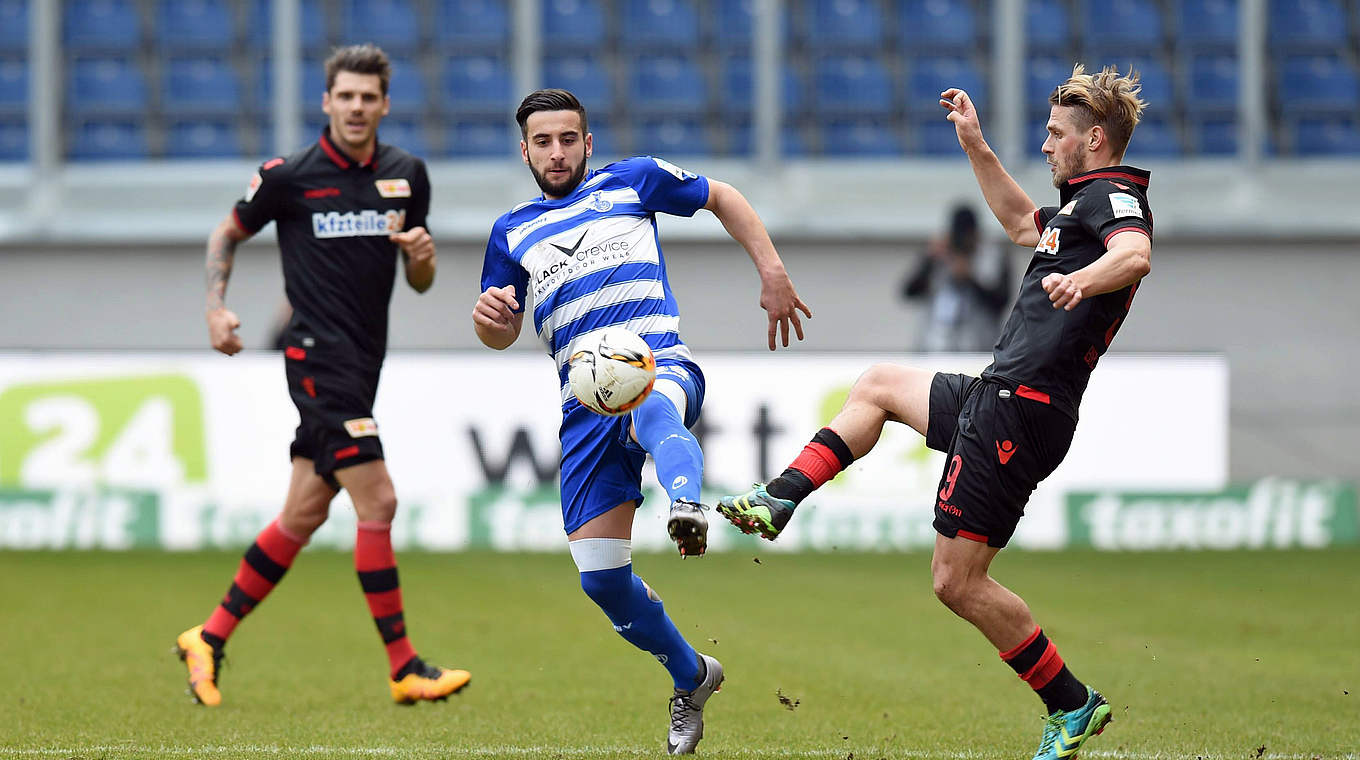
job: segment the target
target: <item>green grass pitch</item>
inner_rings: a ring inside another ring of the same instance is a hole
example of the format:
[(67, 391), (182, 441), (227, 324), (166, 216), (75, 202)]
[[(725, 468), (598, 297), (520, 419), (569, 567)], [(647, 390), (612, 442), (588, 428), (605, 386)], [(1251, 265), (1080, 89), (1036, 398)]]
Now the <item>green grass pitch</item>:
[[(409, 628), (418, 650), (431, 661), (472, 670), (472, 686), (446, 703), (396, 707), (387, 694), (385, 658), (347, 554), (307, 550), (278, 589), (236, 632), (221, 679), (224, 705), (210, 710), (189, 703), (183, 667), (168, 651), (178, 632), (203, 620), (230, 581), (239, 553), (0, 553), (0, 757), (43, 758), (493, 758), (634, 758), (663, 756), (669, 679), (656, 663), (621, 640), (582, 593), (568, 555), (408, 554), (399, 557)], [(1312, 552), (1128, 554), (1002, 552), (993, 574), (1025, 597), (1075, 673), (1108, 695), (1115, 723), (1082, 753), (1089, 758), (1299, 758), (1360, 758), (1360, 552), (1350, 549)], [(729, 680), (709, 704), (700, 755), (718, 758), (1029, 758), (1040, 738), (1042, 705), (975, 631), (940, 605), (931, 594), (928, 555), (785, 554), (744, 551), (685, 561), (670, 555), (639, 555), (634, 566), (662, 595), (673, 618), (693, 643), (722, 660)]]

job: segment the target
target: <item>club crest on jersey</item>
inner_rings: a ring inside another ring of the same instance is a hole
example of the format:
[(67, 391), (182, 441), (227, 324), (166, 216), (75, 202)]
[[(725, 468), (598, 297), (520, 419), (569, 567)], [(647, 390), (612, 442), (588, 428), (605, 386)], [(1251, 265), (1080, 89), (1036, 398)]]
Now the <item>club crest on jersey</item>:
[(393, 178), (391, 179), (379, 179), (375, 181), (375, 185), (381, 197), (388, 198), (402, 198), (411, 197), (411, 190), (409, 182), (406, 178)]
[(378, 436), (378, 426), (372, 417), (347, 420), (343, 423), (346, 430), (352, 438), (357, 438), (369, 436)]
[(384, 236), (404, 230), (405, 210), (391, 210), (383, 212), (371, 209), (365, 209), (357, 212), (314, 212), (312, 216), (314, 237), (321, 239), (369, 236)]
[(1059, 215), (1071, 215), (1073, 212), (1078, 202), (1074, 199), (1064, 206), (1063, 206), (1059, 212)]
[(612, 201), (604, 197), (603, 191), (596, 191), (591, 194), (588, 207), (597, 212), (603, 213), (612, 209), (613, 205)]

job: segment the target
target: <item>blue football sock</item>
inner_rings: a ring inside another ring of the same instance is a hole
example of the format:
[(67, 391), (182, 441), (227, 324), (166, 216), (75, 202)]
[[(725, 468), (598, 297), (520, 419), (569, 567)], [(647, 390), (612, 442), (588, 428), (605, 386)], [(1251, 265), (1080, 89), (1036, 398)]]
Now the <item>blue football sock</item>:
[(686, 427), (674, 403), (662, 393), (653, 392), (633, 414), (633, 424), (638, 443), (653, 456), (658, 480), (666, 490), (672, 502), (680, 498), (699, 504), (703, 469), (703, 453), (695, 437)]
[(618, 568), (580, 573), (583, 591), (605, 612), (621, 636), (631, 644), (654, 655), (672, 676), (676, 688), (691, 690), (696, 686), (699, 678), (697, 655), (666, 614), (660, 598), (633, 572), (630, 564)]

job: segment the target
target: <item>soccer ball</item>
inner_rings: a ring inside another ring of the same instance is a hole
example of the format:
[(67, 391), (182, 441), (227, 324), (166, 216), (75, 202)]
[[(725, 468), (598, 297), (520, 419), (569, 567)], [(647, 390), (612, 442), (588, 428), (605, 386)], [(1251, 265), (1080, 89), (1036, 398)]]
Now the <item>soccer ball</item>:
[(573, 346), (569, 363), (568, 382), (573, 393), (582, 404), (596, 413), (608, 416), (621, 416), (640, 406), (651, 391), (656, 377), (656, 363), (648, 344), (632, 331), (615, 327), (581, 337)]

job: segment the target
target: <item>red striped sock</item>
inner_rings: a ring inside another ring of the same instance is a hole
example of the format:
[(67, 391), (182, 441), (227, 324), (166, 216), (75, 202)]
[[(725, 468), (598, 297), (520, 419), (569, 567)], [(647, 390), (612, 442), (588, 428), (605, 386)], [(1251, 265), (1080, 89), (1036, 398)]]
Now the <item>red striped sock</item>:
[(829, 428), (822, 428), (789, 466), (807, 476), (811, 482), (813, 490), (820, 487), (852, 463), (854, 458), (848, 447), (838, 435)]
[(386, 647), (391, 672), (393, 676), (416, 654), (406, 634), (402, 599), (394, 552), (391, 544), (390, 523), (377, 521), (358, 522), (354, 555), (355, 567), (372, 616)]
[(1016, 647), (1000, 653), (1000, 657), (1040, 696), (1050, 711), (1076, 709), (1087, 701), (1087, 689), (1068, 669), (1053, 643), (1045, 635), (1037, 625), (1034, 632)]
[(264, 528), (244, 555), (232, 583), (223, 600), (214, 610), (204, 625), (204, 633), (224, 641), (230, 637), (240, 620), (261, 603), (280, 581), (307, 540), (283, 530), (277, 518)]

